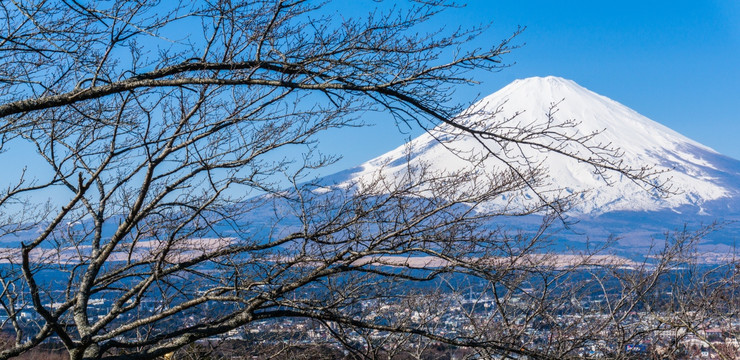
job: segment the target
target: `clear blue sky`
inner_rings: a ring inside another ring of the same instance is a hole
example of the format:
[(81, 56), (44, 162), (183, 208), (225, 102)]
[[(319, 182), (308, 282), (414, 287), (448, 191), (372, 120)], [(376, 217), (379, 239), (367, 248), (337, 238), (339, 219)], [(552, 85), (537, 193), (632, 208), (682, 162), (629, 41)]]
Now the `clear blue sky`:
[[(652, 119), (733, 158), (740, 159), (740, 0), (683, 0), (667, 1), (633, 0), (608, 1), (470, 0), (465, 8), (447, 11), (438, 25), (453, 28), (459, 25), (493, 22), (493, 27), (479, 45), (488, 41), (497, 42), (509, 35), (519, 25), (528, 27), (517, 42), (525, 45), (504, 59), (515, 65), (498, 73), (479, 76), (480, 86), (463, 88), (457, 94), (461, 101), (494, 92), (517, 78), (552, 75), (568, 78), (591, 90), (618, 101)], [(418, 130), (408, 134), (400, 134), (388, 121), (381, 121), (373, 128), (342, 130), (342, 135), (322, 139), (327, 151), (344, 154), (344, 159), (326, 173), (353, 166), (401, 145), (404, 139), (419, 134)], [(351, 7), (357, 2), (346, 1), (347, 12), (361, 13), (365, 10)]]

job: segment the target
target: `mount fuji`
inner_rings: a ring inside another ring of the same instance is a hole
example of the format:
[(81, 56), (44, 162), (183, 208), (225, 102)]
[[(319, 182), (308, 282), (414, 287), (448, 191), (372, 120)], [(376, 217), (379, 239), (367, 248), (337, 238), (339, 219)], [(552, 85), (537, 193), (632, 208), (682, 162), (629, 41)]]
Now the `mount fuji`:
[[(590, 138), (591, 142), (619, 149), (619, 162), (631, 168), (649, 167), (662, 173), (653, 181), (667, 181), (672, 190), (670, 196), (659, 196), (625, 176), (604, 174), (594, 170), (592, 165), (574, 158), (535, 148), (516, 147), (514, 156), (507, 145), (488, 139), (479, 141), (470, 136), (451, 136), (452, 128), (447, 124), (442, 124), (402, 146), (356, 167), (324, 178), (322, 183), (334, 186), (357, 182), (379, 172), (392, 177), (402, 176), (409, 167), (424, 163), (433, 170), (452, 172), (472, 166), (470, 159), (476, 159), (483, 173), (500, 171), (508, 162), (538, 164), (547, 172), (539, 190), (543, 195), (558, 189), (581, 195), (568, 214), (579, 221), (577, 233), (593, 236), (616, 234), (622, 237), (620, 244), (626, 247), (645, 246), (649, 238), (686, 225), (740, 219), (740, 161), (727, 157), (656, 122), (615, 101), (595, 93), (570, 80), (549, 76), (517, 80), (498, 91), (480, 100), (464, 113), (472, 114), (459, 121), (472, 128), (477, 122), (485, 122), (510, 136), (521, 127), (548, 131), (554, 126), (572, 139)], [(524, 206), (535, 197), (530, 188), (486, 203), (484, 209), (516, 204)], [(740, 235), (740, 226), (731, 224), (711, 242), (727, 244)], [(566, 144), (565, 151), (585, 157), (584, 150)], [(499, 156), (485, 157), (489, 151), (499, 152)], [(478, 116), (484, 112), (489, 116)]]

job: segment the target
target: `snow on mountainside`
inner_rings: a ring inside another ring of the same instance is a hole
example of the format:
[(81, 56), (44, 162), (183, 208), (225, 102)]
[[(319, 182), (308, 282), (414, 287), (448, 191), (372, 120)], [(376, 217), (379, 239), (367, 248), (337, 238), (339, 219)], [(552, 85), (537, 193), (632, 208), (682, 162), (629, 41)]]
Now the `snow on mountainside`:
[[(499, 110), (495, 118), (490, 120), (514, 118), (515, 122), (502, 122), (507, 126), (517, 125), (544, 126), (548, 120), (547, 113), (553, 103), (557, 103), (556, 121), (576, 120), (576, 125), (570, 130), (575, 137), (600, 132), (593, 140), (602, 143), (610, 143), (622, 150), (624, 163), (637, 168), (647, 165), (672, 170), (662, 176), (668, 179), (678, 194), (665, 198), (656, 196), (624, 177), (614, 176), (612, 186), (607, 186), (602, 178), (588, 164), (549, 152), (545, 153), (532, 149), (525, 149), (524, 154), (536, 162), (542, 162), (548, 170), (549, 181), (543, 186), (544, 190), (562, 188), (569, 192), (587, 191), (573, 210), (577, 213), (597, 215), (606, 212), (675, 209), (685, 212), (688, 204), (694, 213), (707, 214), (709, 204), (737, 198), (740, 193), (740, 161), (728, 158), (703, 145), (645, 117), (617, 102), (588, 90), (569, 80), (550, 76), (518, 80), (479, 101), (472, 109)], [(454, 171), (471, 165), (451, 152), (447, 147), (469, 154), (484, 153), (483, 147), (473, 139), (462, 137), (444, 145), (435, 139), (449, 132), (449, 126), (441, 125), (429, 134), (425, 134), (398, 148), (357, 167), (324, 179), (337, 183), (366, 178), (380, 169), (391, 176), (400, 176), (406, 169), (406, 159), (410, 159), (411, 164), (429, 163), (436, 170)], [(533, 195), (525, 192), (498, 199), (487, 205), (492, 207), (501, 206), (513, 200), (524, 206)], [(504, 165), (496, 158), (487, 158), (481, 167), (495, 171)], [(500, 149), (491, 140), (490, 148)], [(474, 117), (463, 121), (483, 121)]]

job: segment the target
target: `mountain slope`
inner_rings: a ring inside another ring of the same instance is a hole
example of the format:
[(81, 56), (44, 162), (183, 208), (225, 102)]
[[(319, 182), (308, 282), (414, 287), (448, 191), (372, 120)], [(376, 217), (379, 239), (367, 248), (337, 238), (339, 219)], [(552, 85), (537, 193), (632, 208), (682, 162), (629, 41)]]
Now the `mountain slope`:
[[(483, 172), (495, 173), (507, 167), (502, 161), (494, 157), (485, 158), (486, 146), (503, 155), (509, 162), (521, 162), (526, 157), (530, 163), (541, 164), (547, 172), (546, 181), (537, 188), (544, 194), (563, 188), (568, 193), (585, 192), (574, 206), (574, 214), (595, 215), (616, 211), (653, 211), (669, 209), (676, 211), (707, 215), (735, 209), (740, 192), (740, 162), (722, 155), (713, 150), (645, 117), (617, 102), (588, 90), (571, 81), (556, 77), (536, 77), (516, 81), (483, 99), (473, 106), (461, 123), (472, 126), (480, 122), (487, 122), (490, 126), (511, 135), (518, 128), (548, 129), (552, 125), (572, 138), (589, 137), (596, 132), (590, 143), (608, 144), (619, 148), (622, 153), (620, 160), (634, 168), (650, 165), (659, 170), (668, 170), (655, 181), (669, 181), (675, 194), (668, 197), (660, 197), (623, 176), (612, 174), (609, 187), (593, 166), (569, 157), (525, 147), (512, 152), (508, 145), (488, 139), (481, 144), (471, 137), (450, 135), (455, 131), (448, 125), (442, 125), (398, 148), (352, 169), (326, 178), (324, 182), (341, 184), (350, 181), (360, 181), (380, 172), (393, 177), (400, 177), (408, 168), (407, 159), (411, 165), (428, 164), (434, 170), (451, 172), (472, 166), (468, 158), (481, 160), (480, 167)], [(511, 206), (512, 202), (525, 207), (536, 196), (530, 189), (489, 202), (488, 207)], [(570, 144), (565, 147), (567, 151), (588, 157), (584, 150)], [(454, 141), (440, 143), (439, 139), (448, 140), (454, 137)]]

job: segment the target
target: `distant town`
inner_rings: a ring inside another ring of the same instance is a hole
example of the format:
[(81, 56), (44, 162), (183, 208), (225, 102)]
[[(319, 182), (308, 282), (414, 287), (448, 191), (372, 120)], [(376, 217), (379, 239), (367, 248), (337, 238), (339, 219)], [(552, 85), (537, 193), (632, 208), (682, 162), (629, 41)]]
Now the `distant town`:
[[(682, 328), (671, 328), (665, 325), (676, 315), (673, 311), (636, 310), (625, 313), (604, 312), (606, 299), (603, 295), (580, 296), (560, 305), (563, 312), (548, 322), (520, 315), (509, 318), (505, 328), (526, 347), (547, 353), (549, 348), (575, 341), (573, 334), (591, 331), (593, 324), (608, 324), (590, 340), (578, 339), (579, 343), (573, 343), (569, 356), (579, 358), (678, 359), (704, 359), (735, 358), (740, 355), (740, 343), (737, 336), (740, 331), (740, 319), (711, 318), (692, 331)], [(369, 343), (397, 341), (400, 349), (396, 358), (451, 359), (478, 358), (473, 350), (432, 340), (411, 337), (392, 339), (392, 334), (382, 330), (358, 332), (331, 322), (322, 322), (309, 318), (287, 317), (258, 321), (223, 334), (199, 340), (191, 352), (216, 354), (230, 359), (250, 359), (289, 358), (296, 356), (335, 358), (353, 358), (352, 352), (368, 351)], [(352, 312), (373, 320), (386, 319), (390, 322), (405, 322), (420, 328), (433, 328), (436, 335), (450, 339), (462, 339), (473, 338), (484, 329), (471, 325), (471, 318), (488, 319), (490, 323), (503, 325), (503, 318), (493, 310), (500, 306), (496, 298), (481, 292), (481, 288), (472, 285), (467, 292), (441, 292), (437, 303), (450, 304), (442, 316), (417, 308), (411, 308), (397, 301), (385, 303), (378, 299), (364, 301), (351, 308)], [(149, 298), (143, 300), (134, 312), (121, 315), (119, 321), (126, 322), (144, 315), (165, 311), (168, 306), (157, 299)], [(17, 318), (21, 327), (30, 333), (37, 330), (44, 320), (32, 309), (17, 309)], [(103, 297), (89, 301), (88, 307), (92, 322), (104, 316), (113, 305), (113, 299)], [(195, 325), (202, 320), (200, 314), (184, 312), (169, 320), (179, 326)], [(519, 295), (509, 296), (504, 306), (516, 313), (516, 308), (531, 306), (524, 298), (528, 289)], [(14, 337), (7, 312), (0, 309), (0, 318), (6, 338)], [(52, 353), (63, 350), (62, 343), (53, 337), (45, 341), (45, 348)], [(630, 341), (614, 335), (625, 334), (625, 328), (632, 334), (639, 334)], [(214, 305), (205, 309), (216, 314), (227, 309)], [(552, 324), (573, 324), (567, 331), (547, 325)], [(513, 355), (494, 357), (524, 359), (528, 356)], [(616, 315), (621, 317), (617, 327), (611, 320)], [(53, 309), (62, 304), (48, 303), (45, 307)], [(62, 298), (59, 292), (55, 298)], [(123, 335), (119, 340), (127, 340)]]

